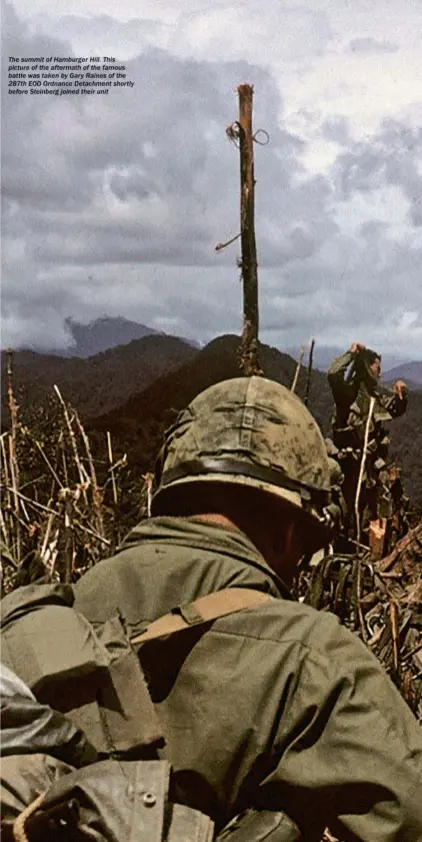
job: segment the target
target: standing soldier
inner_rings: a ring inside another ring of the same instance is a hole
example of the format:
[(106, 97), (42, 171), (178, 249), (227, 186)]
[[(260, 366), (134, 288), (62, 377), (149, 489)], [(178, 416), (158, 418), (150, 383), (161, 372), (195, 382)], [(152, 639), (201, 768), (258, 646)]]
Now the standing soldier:
[(392, 500), (387, 462), (389, 440), (383, 423), (403, 415), (407, 407), (407, 386), (402, 380), (396, 381), (392, 390), (380, 389), (378, 385), (381, 371), (381, 355), (355, 341), (346, 353), (332, 362), (327, 375), (336, 405), (333, 427), (333, 441), (339, 452), (339, 457), (345, 477), (343, 491), (349, 515), (349, 528), (353, 515), (366, 428), (370, 407), (370, 397), (376, 398), (370, 422), (361, 508), (368, 528), (368, 521), (392, 518)]

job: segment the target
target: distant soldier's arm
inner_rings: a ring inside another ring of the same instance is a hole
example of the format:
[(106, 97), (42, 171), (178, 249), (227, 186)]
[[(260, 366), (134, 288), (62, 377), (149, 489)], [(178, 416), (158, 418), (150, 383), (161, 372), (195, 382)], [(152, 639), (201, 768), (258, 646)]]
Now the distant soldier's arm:
[(336, 403), (351, 400), (353, 400), (353, 393), (351, 387), (345, 380), (345, 374), (347, 369), (357, 355), (364, 347), (358, 343), (353, 343), (350, 349), (340, 357), (333, 360), (327, 373), (327, 377)]
[(380, 399), (383, 406), (391, 416), (393, 418), (397, 418), (404, 414), (407, 408), (408, 400), (408, 388), (405, 382), (399, 379), (393, 386), (392, 390), (385, 390)]

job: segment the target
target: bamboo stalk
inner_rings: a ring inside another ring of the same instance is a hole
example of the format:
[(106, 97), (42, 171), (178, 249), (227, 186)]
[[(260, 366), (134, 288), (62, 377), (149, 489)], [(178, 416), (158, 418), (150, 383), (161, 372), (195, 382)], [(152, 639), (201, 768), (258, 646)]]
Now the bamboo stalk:
[(308, 406), (310, 392), (311, 382), (312, 369), (313, 365), (313, 357), (315, 342), (314, 337), (311, 342), (309, 357), (307, 374), (306, 389), (304, 400), (305, 406)]
[(74, 527), (75, 527), (95, 538), (100, 542), (109, 548), (111, 541), (107, 539), (93, 530), (92, 528), (88, 527), (84, 524), (80, 523), (78, 520), (74, 519), (73, 523)]
[(305, 346), (302, 346), (300, 350), (300, 354), (299, 359), (296, 366), (294, 377), (291, 387), (291, 392), (293, 393), (295, 392), (301, 367), (305, 351)]
[(363, 612), (362, 607), (362, 569), (363, 559), (359, 558), (357, 561), (356, 588), (357, 603), (357, 607), (361, 631), (364, 642), (367, 643), (368, 639), (368, 636), (364, 620)]
[(53, 512), (48, 517), (46, 529), (40, 553), (42, 560), (45, 554), (48, 542), (50, 537), (51, 529), (53, 523), (56, 516)]
[(152, 492), (154, 476), (153, 473), (148, 472), (143, 476), (144, 482), (144, 488), (146, 489), (147, 499), (147, 517), (150, 518), (152, 510)]
[(21, 497), (20, 500), (20, 507), (26, 520), (29, 522), (29, 516), (24, 502)]
[(17, 492), (19, 498), (23, 499), (25, 501), (29, 504), (43, 511), (51, 513), (55, 515), (56, 514), (55, 510), (52, 509), (34, 500), (33, 500), (20, 492)]
[(41, 475), (32, 479), (31, 479), (24, 483), (20, 485), (20, 489), (21, 491), (24, 489), (35, 485), (47, 477), (47, 474), (41, 474)]
[(64, 518), (64, 535), (65, 539), (64, 550), (65, 572), (65, 583), (69, 585), (72, 581), (73, 563), (73, 530), (72, 525), (73, 509), (71, 493), (65, 493), (64, 504), (65, 509)]
[(5, 475), (6, 485), (10, 484), (9, 476), (8, 463), (8, 458), (6, 448), (5, 441), (8, 441), (9, 433), (1, 435), (0, 441), (2, 464), (2, 468)]
[(392, 632), (393, 650), (394, 666), (396, 673), (398, 673), (399, 667), (399, 633), (398, 629), (399, 619), (399, 609), (397, 604), (393, 599), (389, 604), (391, 626)]
[(422, 642), (420, 642), (413, 648), (403, 657), (402, 662), (403, 664), (407, 662), (409, 660), (422, 649)]
[(5, 521), (2, 510), (0, 508), (0, 526), (6, 546), (8, 547), (9, 543), (9, 538)]
[[(26, 523), (12, 508), (11, 513), (12, 518), (15, 523), (19, 524), (19, 526), (23, 527), (27, 534), (30, 534), (31, 529), (31, 525), (28, 523)], [(20, 558), (18, 563), (20, 563), (21, 559)]]
[(18, 419), (18, 406), (14, 396), (12, 373), (12, 361), (13, 353), (11, 349), (7, 349), (8, 403), (11, 420), (11, 433), (8, 438), (9, 444), (9, 465), (13, 492), (15, 523), (15, 537), (14, 541), (15, 551), (14, 555), (18, 563), (21, 561), (21, 540), (19, 520), (19, 501), (16, 492), (19, 487), (19, 468), (16, 455), (16, 450), (17, 432), (19, 424)]
[(10, 436), (8, 440), (9, 442), (9, 464), (11, 484), (11, 490), (14, 506), (12, 506), (10, 511), (13, 512), (14, 518), (15, 532), (13, 540), (14, 550), (14, 554), (18, 563), (20, 560), (21, 538), (19, 524), (19, 499), (18, 488), (17, 467), (14, 453), (15, 453), (14, 437)]
[(64, 446), (62, 446), (63, 439), (61, 439), (62, 461), (63, 472), (65, 481), (65, 487), (69, 487), (69, 480), (67, 464), (66, 457), (66, 452)]
[(357, 542), (360, 542), (361, 527), (360, 520), (359, 509), (360, 495), (363, 478), (368, 446), (369, 433), (375, 402), (375, 397), (371, 396), (370, 401), (369, 410), (365, 429), (364, 442), (359, 474), (356, 492), (355, 501), (356, 532)]
[(11, 519), (10, 513), (12, 506), (12, 501), (10, 489), (10, 480), (8, 464), (8, 459), (5, 442), (6, 441), (5, 436), (10, 434), (5, 434), (1, 436), (0, 444), (1, 442), (1, 448), (2, 468), (4, 475), (4, 483), (2, 483), (3, 487), (6, 492), (6, 500), (4, 501), (5, 515), (5, 528), (8, 533), (6, 544), (9, 546), (11, 539), (9, 533), (8, 521), (10, 525)]
[(111, 436), (109, 431), (107, 431), (107, 441), (108, 455), (110, 466), (110, 471), (112, 483), (113, 494), (113, 498), (115, 505), (118, 502), (117, 491), (114, 473), (113, 464), (113, 456), (112, 449)]
[(42, 557), (43, 564), (49, 572), (51, 578), (54, 576), (55, 566), (58, 554), (58, 550), (57, 548), (59, 537), (59, 531), (57, 528), (55, 535), (52, 539), (50, 543), (46, 546), (44, 554)]
[(69, 433), (75, 464), (78, 470), (80, 482), (84, 497), (85, 503), (88, 504), (88, 500), (85, 488), (85, 486), (89, 480), (88, 476), (84, 467), (81, 462), (79, 455), (76, 438), (66, 404), (62, 397), (59, 389), (55, 383), (54, 385), (54, 389), (58, 397), (62, 407), (64, 416)]
[(41, 445), (38, 441), (27, 428), (24, 428), (23, 431), (24, 436), (28, 436), (35, 445), (39, 451), (43, 459), (55, 480), (60, 488), (63, 488), (63, 484), (57, 474), (50, 462)]
[(101, 491), (99, 488), (89, 440), (81, 421), (77, 412), (75, 412), (75, 417), (85, 448), (87, 456), (90, 473), (91, 484), (93, 499), (93, 504), (95, 511), (98, 530), (104, 536), (104, 524), (102, 514), (102, 508), (103, 496)]

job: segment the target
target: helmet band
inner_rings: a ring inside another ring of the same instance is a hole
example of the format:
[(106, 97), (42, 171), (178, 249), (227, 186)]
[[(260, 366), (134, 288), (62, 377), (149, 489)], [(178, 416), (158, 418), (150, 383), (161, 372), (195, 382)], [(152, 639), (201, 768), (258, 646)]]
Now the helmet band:
[(322, 509), (330, 503), (330, 492), (303, 484), (288, 477), (281, 471), (261, 465), (233, 459), (221, 459), (203, 458), (185, 461), (175, 467), (165, 471), (160, 480), (161, 489), (183, 479), (195, 476), (214, 474), (242, 475), (280, 488), (284, 488), (299, 493), (304, 504), (315, 503)]

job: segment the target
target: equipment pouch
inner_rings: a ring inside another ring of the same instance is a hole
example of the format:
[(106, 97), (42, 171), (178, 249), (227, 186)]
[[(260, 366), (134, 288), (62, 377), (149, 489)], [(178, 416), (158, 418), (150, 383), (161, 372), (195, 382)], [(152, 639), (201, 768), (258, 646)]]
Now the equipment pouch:
[[(35, 811), (27, 810), (16, 819), (14, 826), (20, 823), (28, 842), (52, 842), (76, 840), (95, 840), (99, 842), (191, 842), (211, 842), (214, 837), (214, 824), (209, 817), (196, 810), (169, 801), (170, 765), (165, 761), (119, 761), (106, 760), (66, 774), (54, 783), (43, 796), (34, 803)], [(66, 820), (70, 826), (66, 835)], [(55, 827), (54, 816), (60, 823)]]
[(73, 593), (70, 586), (28, 585), (6, 596), (2, 601), (2, 657), (6, 666), (17, 674), (28, 686), (38, 701), (65, 715), (80, 729), (86, 733), (99, 755), (118, 756), (130, 755), (148, 759), (156, 756), (156, 750), (164, 741), (139, 661), (126, 635), (119, 617), (114, 617), (97, 630), (73, 607)]

